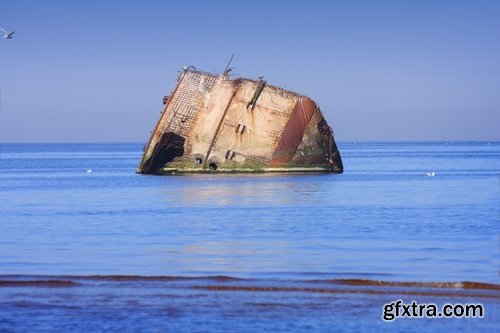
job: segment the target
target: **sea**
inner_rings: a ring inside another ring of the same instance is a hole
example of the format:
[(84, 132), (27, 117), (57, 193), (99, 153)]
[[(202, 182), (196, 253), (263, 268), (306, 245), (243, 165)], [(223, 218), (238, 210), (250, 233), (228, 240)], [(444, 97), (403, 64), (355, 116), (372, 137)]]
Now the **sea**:
[[(143, 150), (143, 143), (66, 143), (0, 144), (0, 332), (425, 332), (500, 332), (500, 142), (434, 142), (338, 142), (345, 169), (343, 174), (308, 173), (204, 174), (139, 175), (135, 172)], [(482, 316), (464, 316), (458, 311), (453, 319), (402, 313), (391, 320), (384, 316), (387, 304), (399, 304), (474, 305), (482, 306)]]

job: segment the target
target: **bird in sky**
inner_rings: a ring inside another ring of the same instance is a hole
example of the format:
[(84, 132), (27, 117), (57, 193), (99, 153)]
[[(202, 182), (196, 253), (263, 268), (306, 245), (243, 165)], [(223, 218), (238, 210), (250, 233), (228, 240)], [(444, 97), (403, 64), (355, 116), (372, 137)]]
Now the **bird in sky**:
[(12, 39), (12, 35), (13, 35), (15, 31), (9, 32), (5, 30), (2, 28), (0, 28), (0, 29), (4, 34), (3, 38), (6, 39)]

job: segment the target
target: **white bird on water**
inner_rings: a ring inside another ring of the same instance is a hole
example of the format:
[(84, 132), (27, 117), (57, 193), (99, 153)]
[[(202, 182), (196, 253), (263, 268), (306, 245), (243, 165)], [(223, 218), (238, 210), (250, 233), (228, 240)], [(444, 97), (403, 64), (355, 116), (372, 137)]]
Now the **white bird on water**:
[(13, 35), (15, 31), (9, 32), (5, 30), (2, 28), (0, 28), (0, 29), (4, 34), (3, 39), (12, 39), (12, 35)]
[(92, 169), (89, 169), (85, 172), (89, 173), (92, 173)]
[(433, 171), (428, 173), (425, 175), (432, 177), (436, 176), (435, 175), (435, 172)]

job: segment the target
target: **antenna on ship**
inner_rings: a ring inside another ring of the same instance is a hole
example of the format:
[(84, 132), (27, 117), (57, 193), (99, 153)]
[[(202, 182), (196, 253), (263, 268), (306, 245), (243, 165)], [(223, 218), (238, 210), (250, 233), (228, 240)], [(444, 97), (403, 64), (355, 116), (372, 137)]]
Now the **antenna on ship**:
[(234, 55), (234, 54), (233, 52), (228, 63), (227, 64), (227, 65), (224, 70), (223, 73), (224, 76), (228, 74), (232, 69), (233, 68), (229, 68), (230, 65), (233, 59)]

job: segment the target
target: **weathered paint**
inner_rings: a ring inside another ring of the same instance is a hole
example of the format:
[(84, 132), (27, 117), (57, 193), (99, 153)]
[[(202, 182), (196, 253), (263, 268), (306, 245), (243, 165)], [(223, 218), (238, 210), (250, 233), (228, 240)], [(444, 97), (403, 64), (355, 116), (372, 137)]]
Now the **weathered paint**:
[(168, 98), (164, 99), (165, 106), (147, 145), (137, 171), (139, 173), (199, 172), (212, 171), (233, 172), (312, 171), (343, 172), (342, 162), (331, 131), (315, 102), (305, 96), (269, 85), (264, 80), (233, 79), (225, 75), (218, 75), (186, 69), (179, 76), (176, 87)]
[(280, 140), (273, 154), (273, 158), (270, 163), (270, 167), (277, 167), (287, 165), (292, 159), (302, 139), (305, 130), (312, 117), (313, 114), (316, 110), (317, 106), (312, 100), (306, 97), (301, 97), (294, 107), (292, 112), (289, 117), (288, 121)]

